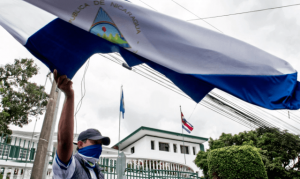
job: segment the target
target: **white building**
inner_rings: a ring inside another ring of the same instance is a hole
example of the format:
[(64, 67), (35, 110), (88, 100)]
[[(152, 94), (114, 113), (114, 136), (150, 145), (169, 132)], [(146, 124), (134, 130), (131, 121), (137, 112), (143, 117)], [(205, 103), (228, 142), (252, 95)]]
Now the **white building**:
[(184, 134), (162, 130), (146, 127), (142, 126), (122, 140), (121, 139), (120, 144), (114, 144), (113, 148), (118, 149), (118, 145), (119, 145), (121, 151), (126, 152), (128, 157), (137, 158), (146, 158), (156, 160), (161, 160), (168, 161), (184, 165), (186, 165), (195, 171), (199, 171), (199, 169), (194, 163), (196, 155), (200, 150), (204, 151), (204, 147), (203, 143), (209, 140), (206, 138)]
[[(143, 165), (143, 168), (149, 170), (154, 169), (175, 170), (180, 171), (195, 172), (199, 170), (193, 162), (199, 150), (204, 150), (203, 143), (209, 139), (205, 138), (167, 131), (145, 127), (141, 127), (122, 140), (119, 145), (121, 151), (123, 151), (127, 158), (126, 163), (139, 168)], [(2, 135), (0, 142), (0, 167), (4, 177), (9, 176), (15, 179), (23, 179), (23, 174), (25, 179), (30, 178), (30, 176), (34, 160), (40, 133), (34, 132), (13, 131), (13, 133), (9, 139)], [(100, 161), (106, 160), (112, 162), (116, 161), (118, 153), (118, 143), (111, 148), (103, 146), (103, 149)], [(57, 146), (57, 133), (55, 133), (52, 140), (51, 147), (51, 151), (48, 152), (49, 157), (48, 174), (46, 179), (52, 178), (52, 162)], [(74, 146), (74, 154), (76, 151), (76, 146)], [(73, 137), (77, 139), (78, 135)], [(111, 165), (107, 163), (106, 165)]]

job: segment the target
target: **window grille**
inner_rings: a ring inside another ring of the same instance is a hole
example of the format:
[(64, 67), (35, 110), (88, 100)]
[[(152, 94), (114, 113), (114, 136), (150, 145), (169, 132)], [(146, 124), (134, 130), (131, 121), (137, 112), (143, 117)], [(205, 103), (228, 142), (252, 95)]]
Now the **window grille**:
[(183, 154), (189, 154), (189, 151), (188, 146), (185, 146), (181, 145), (180, 147), (182, 155)]
[(166, 143), (159, 142), (159, 150), (162, 151), (169, 151), (169, 145), (170, 144)]

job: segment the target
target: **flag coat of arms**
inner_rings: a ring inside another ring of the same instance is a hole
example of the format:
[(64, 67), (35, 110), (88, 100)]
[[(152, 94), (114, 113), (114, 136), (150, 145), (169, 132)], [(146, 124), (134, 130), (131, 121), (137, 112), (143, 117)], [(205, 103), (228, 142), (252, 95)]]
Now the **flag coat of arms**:
[(182, 112), (181, 113), (181, 118), (182, 124), (182, 128), (185, 130), (189, 133), (191, 133), (191, 132), (194, 128), (193, 127), (185, 118)]
[(214, 88), (218, 88), (247, 102), (269, 109), (300, 109), (300, 84), (297, 80), (297, 72), (290, 64), (283, 60), (246, 43), (228, 36), (136, 5), (127, 1), (115, 0), (95, 0), (91, 1), (81, 0), (0, 0), (0, 24), (33, 54), (52, 70), (57, 69), (58, 73), (72, 78), (89, 57), (96, 53), (110, 53), (117, 52), (121, 54), (130, 67), (144, 63), (163, 74), (195, 101), (198, 102)]

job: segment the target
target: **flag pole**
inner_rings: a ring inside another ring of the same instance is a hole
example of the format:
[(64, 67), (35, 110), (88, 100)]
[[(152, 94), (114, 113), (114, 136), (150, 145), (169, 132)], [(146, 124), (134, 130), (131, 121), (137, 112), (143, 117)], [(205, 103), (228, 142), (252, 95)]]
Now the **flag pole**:
[[(183, 148), (186, 149), (184, 145), (184, 138), (183, 134), (182, 121), (182, 116), (181, 105), (180, 107), (180, 111), (181, 115), (180, 113), (181, 117), (181, 126), (182, 130), (183, 144)], [(184, 159), (186, 165), (186, 155), (185, 157), (186, 150), (184, 150)]]
[[(119, 148), (120, 142), (120, 132), (121, 118), (121, 112), (119, 108), (119, 130), (118, 143), (118, 156), (119, 158), (120, 146)], [(121, 101), (122, 95), (122, 87), (124, 86), (121, 86), (120, 99)]]

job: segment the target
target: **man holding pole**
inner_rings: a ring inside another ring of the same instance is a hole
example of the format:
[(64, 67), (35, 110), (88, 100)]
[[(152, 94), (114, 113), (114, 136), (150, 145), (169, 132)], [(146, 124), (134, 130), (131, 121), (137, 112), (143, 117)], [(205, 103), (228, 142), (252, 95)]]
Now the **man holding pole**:
[(74, 124), (74, 91), (72, 87), (72, 80), (68, 79), (66, 75), (58, 77), (57, 71), (54, 69), (54, 77), (56, 82), (59, 89), (64, 92), (65, 96), (65, 100), (60, 119), (58, 127), (58, 135), (57, 137), (58, 141), (57, 152), (53, 164), (53, 169), (54, 179), (104, 179), (104, 175), (101, 173), (100, 168), (96, 163), (98, 161), (102, 151), (102, 145), (110, 145), (110, 138), (101, 135), (99, 131), (95, 129), (88, 129), (80, 133), (78, 137), (78, 142), (74, 143), (77, 147), (78, 152), (73, 156), (73, 146)]

